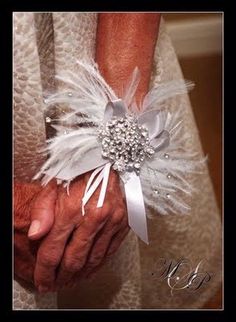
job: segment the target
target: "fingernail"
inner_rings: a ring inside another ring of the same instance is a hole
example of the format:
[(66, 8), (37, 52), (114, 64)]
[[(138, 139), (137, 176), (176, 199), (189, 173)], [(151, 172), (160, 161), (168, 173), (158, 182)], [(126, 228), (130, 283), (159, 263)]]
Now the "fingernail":
[(40, 221), (36, 220), (33, 220), (30, 227), (28, 232), (28, 236), (32, 236), (36, 234), (39, 230), (40, 228)]

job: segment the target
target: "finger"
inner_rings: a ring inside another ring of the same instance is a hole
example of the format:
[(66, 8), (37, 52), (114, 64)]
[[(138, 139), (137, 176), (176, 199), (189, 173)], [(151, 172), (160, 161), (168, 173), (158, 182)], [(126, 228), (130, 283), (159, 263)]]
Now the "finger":
[(55, 204), (57, 197), (57, 186), (55, 181), (51, 181), (41, 190), (36, 198), (33, 203), (31, 211), (31, 224), (28, 233), (28, 237), (32, 240), (39, 239), (48, 233), (52, 226), (54, 221), (54, 214)]
[(131, 227), (127, 226), (125, 228), (120, 230), (113, 238), (110, 245), (106, 255), (108, 258), (112, 256), (118, 249), (125, 238), (129, 232)]
[(70, 223), (66, 225), (63, 223), (58, 223), (56, 221), (52, 229), (42, 242), (38, 250), (36, 264), (34, 274), (34, 280), (36, 287), (38, 287), (39, 291), (48, 291), (53, 288), (56, 275), (56, 270), (60, 262), (63, 255), (64, 250), (66, 243), (74, 228), (74, 225)]
[(127, 226), (126, 227), (119, 230), (113, 237), (107, 252), (106, 255), (103, 260), (99, 265), (89, 272), (87, 272), (86, 277), (89, 278), (93, 278), (93, 277), (96, 273), (105, 263), (119, 248), (122, 243), (130, 230), (130, 228), (131, 227)]
[(72, 238), (69, 243), (68, 243), (61, 263), (56, 281), (56, 287), (61, 288), (66, 282), (72, 278), (74, 274), (82, 269), (86, 262), (88, 254), (94, 242), (94, 239), (96, 235), (103, 227), (106, 223), (109, 217), (107, 215), (105, 209), (95, 209), (93, 214), (87, 214), (84, 218), (83, 222), (77, 229), (73, 234)]
[(91, 250), (86, 263), (83, 269), (83, 275), (86, 275), (92, 271), (98, 266), (100, 265), (103, 260), (111, 242), (112, 238), (120, 229), (125, 227), (127, 224), (127, 220), (125, 216), (124, 217), (124, 212), (125, 211), (121, 210), (120, 211), (116, 211), (111, 217), (103, 229), (96, 237), (94, 244)]

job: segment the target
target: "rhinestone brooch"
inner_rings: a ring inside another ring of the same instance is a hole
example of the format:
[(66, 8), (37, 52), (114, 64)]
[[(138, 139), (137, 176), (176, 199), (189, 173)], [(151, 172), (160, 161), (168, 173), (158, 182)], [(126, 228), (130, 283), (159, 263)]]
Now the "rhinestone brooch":
[(131, 115), (125, 115), (125, 117), (119, 118), (114, 117), (109, 121), (105, 124), (100, 126), (99, 131), (98, 137), (101, 141), (102, 149), (102, 154), (103, 158), (109, 159), (113, 164), (113, 168), (119, 172), (131, 171), (135, 171), (137, 175), (139, 175), (141, 166), (144, 161), (146, 157), (150, 158), (154, 155), (155, 151), (150, 142), (148, 130), (143, 126), (139, 125), (136, 117)]

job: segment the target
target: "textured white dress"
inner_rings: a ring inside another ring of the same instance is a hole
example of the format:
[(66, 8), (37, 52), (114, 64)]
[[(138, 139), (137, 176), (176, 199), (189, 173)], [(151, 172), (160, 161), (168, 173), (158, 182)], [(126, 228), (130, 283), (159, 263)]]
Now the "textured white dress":
[[(76, 290), (65, 291), (55, 294), (40, 295), (26, 290), (14, 280), (14, 309), (40, 309), (69, 308), (78, 309), (82, 308), (125, 309), (153, 308), (158, 309), (173, 308), (200, 308), (216, 293), (221, 281), (221, 222), (207, 167), (205, 166), (203, 175), (197, 175), (192, 178), (195, 186), (198, 190), (194, 197), (190, 216), (155, 216), (155, 219), (149, 220), (149, 233), (150, 245), (146, 245), (138, 240), (131, 230), (118, 251), (114, 256), (96, 275), (92, 280), (81, 281)], [(76, 67), (72, 61), (71, 56), (80, 59), (87, 56), (94, 57), (95, 50), (97, 19), (97, 13), (28, 13), (14, 13), (14, 174), (19, 181), (29, 182), (44, 161), (42, 156), (36, 152), (45, 145), (46, 134), (51, 135), (45, 124), (45, 107), (43, 99), (49, 92), (56, 88), (61, 90), (64, 85), (55, 83), (54, 76), (59, 70), (70, 69), (74, 71)], [(211, 280), (197, 291), (189, 293), (184, 290), (176, 292), (172, 296), (166, 280), (156, 278), (156, 265), (160, 258), (177, 260), (181, 258), (187, 258), (196, 266), (200, 260), (205, 260), (204, 269), (212, 274)], [(155, 51), (151, 84), (164, 82), (168, 80), (183, 78), (182, 73), (172, 43), (165, 29), (164, 23), (162, 20)], [(202, 154), (201, 146), (188, 95), (181, 95), (167, 101), (171, 113), (180, 109), (184, 123), (184, 129), (191, 134), (191, 139), (186, 142), (186, 148), (190, 151), (197, 151)]]

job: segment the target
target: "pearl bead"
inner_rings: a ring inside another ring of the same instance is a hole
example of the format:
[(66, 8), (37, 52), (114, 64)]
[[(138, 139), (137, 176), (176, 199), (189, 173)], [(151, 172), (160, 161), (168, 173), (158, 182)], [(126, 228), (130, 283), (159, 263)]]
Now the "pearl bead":
[(169, 159), (169, 154), (165, 153), (164, 156), (164, 158)]
[(51, 123), (51, 118), (50, 117), (46, 117), (45, 120), (46, 123)]
[(171, 179), (172, 175), (171, 177), (171, 174), (168, 174), (167, 177), (169, 179)]
[(73, 95), (72, 91), (71, 93), (70, 91), (68, 94), (69, 97), (72, 97)]
[(170, 194), (168, 192), (166, 195), (166, 198), (170, 199)]

